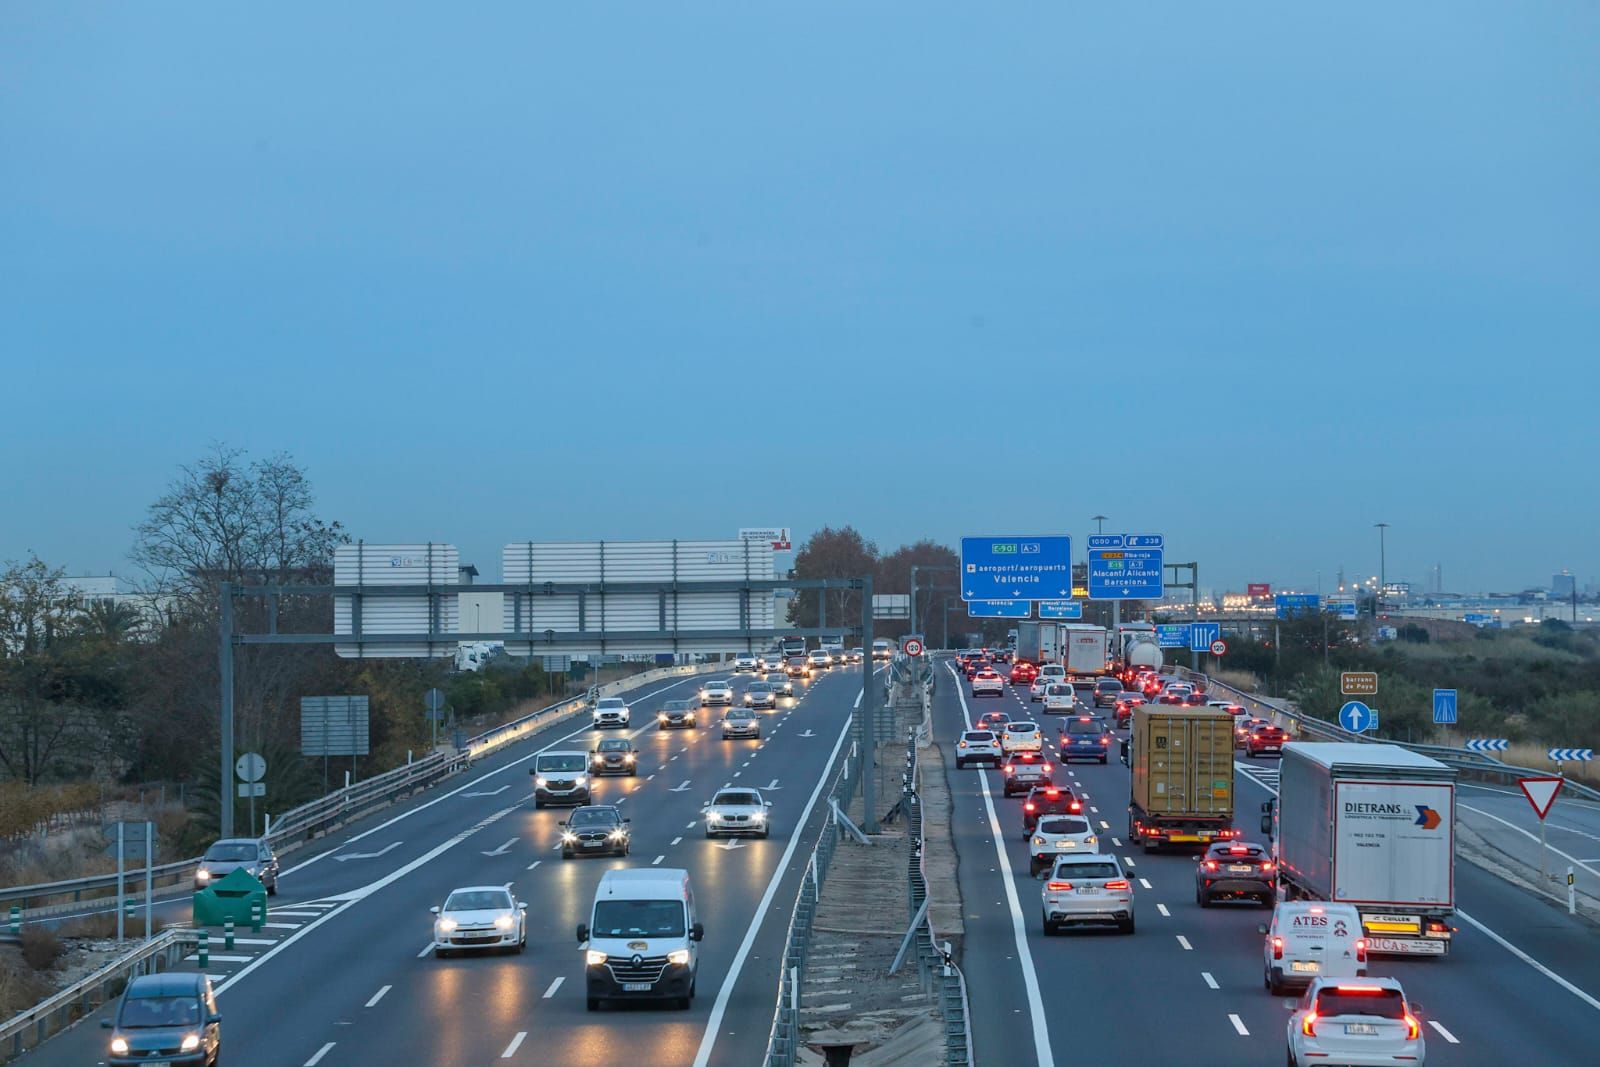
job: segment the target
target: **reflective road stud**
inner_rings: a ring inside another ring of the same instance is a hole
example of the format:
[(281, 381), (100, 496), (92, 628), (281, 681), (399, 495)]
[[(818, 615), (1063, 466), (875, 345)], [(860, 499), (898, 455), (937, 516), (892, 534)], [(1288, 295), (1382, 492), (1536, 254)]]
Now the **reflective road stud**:
[(209, 967), (209, 933), (204, 930), (200, 930), (198, 937), (198, 964), (201, 970), (204, 971)]

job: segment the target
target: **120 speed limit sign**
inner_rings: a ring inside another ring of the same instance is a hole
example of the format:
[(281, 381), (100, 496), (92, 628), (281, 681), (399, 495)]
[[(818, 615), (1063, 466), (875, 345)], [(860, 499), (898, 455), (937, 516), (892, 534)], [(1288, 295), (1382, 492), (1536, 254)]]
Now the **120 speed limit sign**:
[(922, 655), (924, 651), (924, 646), (922, 641), (916, 638), (909, 638), (902, 644), (902, 650), (906, 656), (917, 657)]

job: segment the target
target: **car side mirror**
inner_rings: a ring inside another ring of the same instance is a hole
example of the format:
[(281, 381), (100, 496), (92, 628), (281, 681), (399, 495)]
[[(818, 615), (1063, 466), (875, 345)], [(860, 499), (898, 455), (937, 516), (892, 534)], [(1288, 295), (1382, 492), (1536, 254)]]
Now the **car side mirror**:
[(766, 808), (770, 808), (773, 804), (770, 802), (763, 802), (763, 806)]
[(1270, 815), (1263, 815), (1260, 822), (1260, 829), (1262, 833), (1270, 835), (1272, 831), (1272, 819)]
[(437, 915), (439, 914), (441, 910), (439, 906), (434, 906), (429, 909), (430, 913)]
[(529, 768), (528, 772), (530, 776), (537, 774), (537, 768)]
[(518, 910), (522, 911), (526, 911), (529, 905), (525, 902), (519, 902), (517, 906)]
[(625, 825), (631, 823), (631, 818), (623, 818), (622, 821)]
[(704, 929), (702, 923), (696, 922), (692, 927), (690, 931), (690, 940), (697, 942), (703, 940), (704, 934)]
[(589, 940), (590, 930), (588, 924), (579, 924), (576, 929), (577, 942), (582, 943)]
[(1268, 933), (1268, 929), (1267, 925), (1263, 924), (1258, 924), (1257, 929), (1258, 933), (1262, 935), (1266, 935)]
[(113, 1029), (114, 1027), (113, 1021), (109, 1019), (100, 1019), (100, 1025), (102, 1029)]
[(1419, 1015), (1424, 1013), (1425, 1009), (1422, 1004), (1412, 1001), (1409, 1006), (1413, 1014)]
[(1270, 801), (1261, 803), (1260, 808), (1263, 815), (1270, 815), (1272, 810), (1272, 802)]
[(566, 820), (560, 820), (557, 827), (566, 828), (568, 824)]

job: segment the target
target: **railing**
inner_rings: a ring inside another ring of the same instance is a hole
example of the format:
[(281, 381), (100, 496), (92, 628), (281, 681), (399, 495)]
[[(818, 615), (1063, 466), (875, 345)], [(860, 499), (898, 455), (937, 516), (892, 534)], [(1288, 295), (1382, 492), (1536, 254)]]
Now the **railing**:
[(40, 1044), (72, 1023), (90, 1014), (119, 994), (128, 980), (135, 976), (169, 969), (178, 965), (198, 941), (198, 931), (170, 928), (130, 952), (54, 994), (46, 1000), (0, 1024), (0, 1061), (7, 1061)]
[[(1350, 732), (1338, 724), (1307, 715), (1278, 701), (1269, 701), (1187, 668), (1176, 667), (1172, 670), (1181, 677), (1201, 679), (1208, 690), (1223, 690), (1237, 702), (1280, 723), (1290, 722), (1298, 735), (1329, 741), (1393, 744), (1454, 767), (1459, 771), (1514, 785), (1518, 778), (1549, 775), (1548, 771), (1507, 764), (1485, 754), (1434, 744), (1407, 742)], [(1600, 790), (1568, 778), (1562, 786), (1562, 793), (1593, 801), (1600, 801)]]

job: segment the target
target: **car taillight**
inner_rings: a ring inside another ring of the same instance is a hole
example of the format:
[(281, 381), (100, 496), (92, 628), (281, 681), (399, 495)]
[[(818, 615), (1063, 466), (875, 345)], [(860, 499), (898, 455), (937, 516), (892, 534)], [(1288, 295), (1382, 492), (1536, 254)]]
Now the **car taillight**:
[(1043, 771), (1046, 773), (1050, 773), (1053, 769), (1050, 763), (1046, 762), (1043, 766)]
[(1302, 1032), (1304, 1036), (1311, 1037), (1315, 1037), (1315, 1032), (1314, 1027), (1318, 1017), (1316, 1011), (1310, 1011), (1304, 1017), (1302, 1023)]
[(1073, 801), (1069, 808), (1072, 813), (1080, 813), (1082, 809), (1081, 804), (1077, 801)]
[(1005, 774), (1010, 775), (1014, 773), (1014, 767), (1008, 764), (1003, 769)]
[(1417, 1040), (1420, 1035), (1420, 1025), (1419, 1020), (1407, 1012), (1404, 1017), (1407, 1029), (1406, 1036), (1408, 1040)]
[(1126, 880), (1118, 879), (1105, 882), (1103, 888), (1110, 890), (1126, 890), (1130, 888), (1130, 883)]
[(1357, 962), (1363, 963), (1367, 961), (1368, 941), (1364, 937), (1356, 940), (1356, 956)]
[(1272, 946), (1273, 958), (1280, 961), (1283, 957), (1284, 939), (1280, 937), (1272, 937)]
[(1262, 873), (1272, 873), (1275, 869), (1275, 864), (1271, 861), (1263, 861), (1261, 867)]
[(1053, 892), (1068, 892), (1073, 890), (1073, 883), (1064, 881), (1056, 881), (1052, 880), (1047, 883), (1047, 890)]
[(1213, 860), (1206, 860), (1204, 863), (1205, 869), (1209, 871), (1216, 871), (1218, 868), (1218, 863)]
[(1109, 745), (1109, 738), (1103, 736), (1100, 740), (1101, 745)]
[(1024, 808), (1025, 806), (1025, 811), (1031, 812), (1035, 810), (1035, 805), (1031, 802), (1026, 802)]

